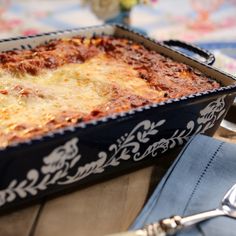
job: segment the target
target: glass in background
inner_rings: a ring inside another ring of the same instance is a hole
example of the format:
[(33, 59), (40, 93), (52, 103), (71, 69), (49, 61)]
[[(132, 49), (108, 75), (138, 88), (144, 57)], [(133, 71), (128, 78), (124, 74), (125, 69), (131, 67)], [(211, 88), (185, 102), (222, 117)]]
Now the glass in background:
[(0, 0), (0, 30), (6, 30), (10, 28), (11, 26), (7, 20), (6, 20), (4, 16), (6, 12), (10, 6), (11, 3), (10, 0)]
[(191, 5), (193, 9), (196, 13), (197, 15), (195, 20), (190, 23), (189, 24), (188, 26), (193, 29), (200, 30), (207, 30), (205, 31), (213, 30), (219, 27), (219, 26), (216, 22), (212, 21), (211, 16), (216, 10), (218, 10), (222, 3), (223, 5), (224, 1), (225, 0), (190, 0)]

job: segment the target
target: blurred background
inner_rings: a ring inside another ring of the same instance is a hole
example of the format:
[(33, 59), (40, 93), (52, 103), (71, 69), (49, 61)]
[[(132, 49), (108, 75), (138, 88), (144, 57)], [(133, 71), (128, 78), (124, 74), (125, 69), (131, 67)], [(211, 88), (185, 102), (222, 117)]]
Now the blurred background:
[(116, 22), (125, 24), (145, 34), (158, 40), (175, 39), (192, 42), (210, 50), (214, 51), (217, 57), (217, 62), (220, 67), (231, 73), (236, 73), (236, 64), (234, 59), (236, 59), (236, 0), (148, 0), (48, 0), (0, 0), (0, 38), (5, 38), (25, 35), (25, 36), (39, 33), (64, 29), (90, 26)]

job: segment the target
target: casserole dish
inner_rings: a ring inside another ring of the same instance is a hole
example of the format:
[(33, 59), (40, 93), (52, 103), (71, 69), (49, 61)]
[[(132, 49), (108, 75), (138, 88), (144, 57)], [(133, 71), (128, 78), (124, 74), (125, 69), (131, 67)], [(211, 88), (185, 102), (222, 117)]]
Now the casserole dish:
[[(213, 63), (214, 57), (196, 47), (177, 41), (170, 41), (159, 43), (152, 40), (122, 26), (114, 25), (106, 25), (102, 26), (55, 32), (35, 36), (10, 39), (0, 41), (0, 50), (4, 51), (8, 50), (33, 48), (52, 39), (64, 37), (70, 37), (78, 35), (88, 37), (95, 35), (112, 35), (116, 37), (125, 37), (143, 45), (148, 48), (199, 70), (224, 85), (219, 88), (176, 99), (171, 99), (164, 102), (148, 105), (87, 122), (81, 122), (76, 125), (61, 129), (27, 141), (10, 145), (0, 149), (0, 210), (10, 208), (48, 195), (66, 190), (76, 186), (91, 182), (114, 173), (119, 173), (144, 164), (161, 156), (168, 151), (184, 143), (193, 135), (197, 133), (213, 134), (219, 125), (233, 101), (236, 91), (234, 78), (206, 64)], [(208, 59), (203, 63), (172, 48), (172, 46), (184, 47)]]

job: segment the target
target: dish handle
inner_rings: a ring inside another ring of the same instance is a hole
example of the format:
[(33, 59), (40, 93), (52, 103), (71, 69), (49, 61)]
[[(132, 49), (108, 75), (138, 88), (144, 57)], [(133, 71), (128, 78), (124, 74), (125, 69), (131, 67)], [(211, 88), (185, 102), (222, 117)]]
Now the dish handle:
[(165, 40), (167, 41), (162, 41), (163, 44), (172, 48), (174, 48), (173, 47), (182, 52), (188, 55), (192, 56), (193, 53), (196, 54), (204, 59), (205, 60), (200, 60), (204, 63), (208, 65), (212, 65), (215, 61), (215, 56), (209, 51), (201, 48), (197, 46), (190, 43), (185, 42), (177, 40)]
[[(201, 48), (195, 45), (181, 41), (177, 40), (169, 40), (161, 42), (163, 43), (163, 44), (172, 48), (174, 47), (175, 48), (180, 51), (189, 55), (189, 53), (193, 53), (196, 54), (204, 59), (203, 63), (210, 65), (212, 65), (214, 63), (215, 59), (214, 55), (209, 51)], [(235, 136), (236, 128), (236, 97), (234, 101), (234, 102), (230, 108), (229, 109), (228, 113), (227, 113), (225, 118), (221, 123), (220, 125), (225, 129), (229, 132), (229, 131), (233, 133)], [(187, 49), (187, 54), (186, 52)]]

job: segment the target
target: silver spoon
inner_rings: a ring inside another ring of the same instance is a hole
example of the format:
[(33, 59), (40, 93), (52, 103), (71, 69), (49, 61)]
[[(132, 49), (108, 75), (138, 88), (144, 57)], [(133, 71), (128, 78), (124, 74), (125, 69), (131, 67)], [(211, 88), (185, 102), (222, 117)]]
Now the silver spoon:
[(177, 216), (173, 216), (169, 218), (164, 219), (158, 222), (147, 225), (143, 228), (135, 231), (130, 231), (116, 234), (106, 235), (109, 236), (163, 236), (175, 234), (178, 231), (195, 224), (218, 216), (226, 216), (236, 218), (236, 184), (231, 187), (231, 188), (225, 195), (221, 202), (221, 203), (217, 209), (185, 217)]

